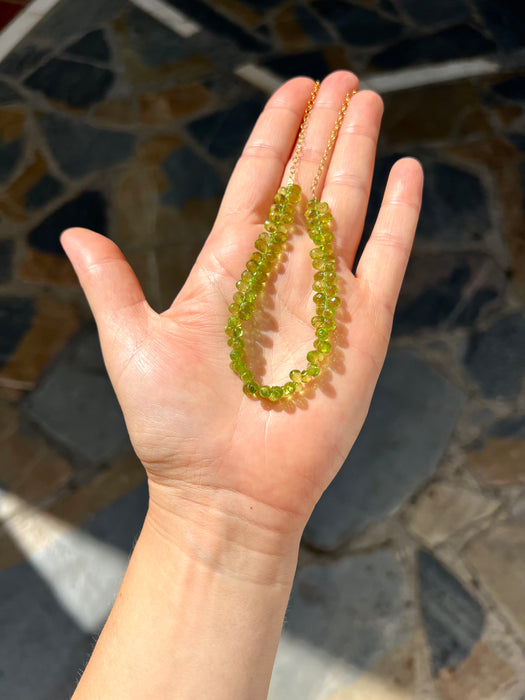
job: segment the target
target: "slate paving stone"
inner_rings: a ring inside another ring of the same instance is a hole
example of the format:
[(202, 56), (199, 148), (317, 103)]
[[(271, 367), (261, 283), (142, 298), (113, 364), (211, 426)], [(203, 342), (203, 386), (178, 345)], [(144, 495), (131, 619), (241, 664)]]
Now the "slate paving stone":
[(24, 84), (31, 89), (41, 92), (48, 98), (62, 102), (74, 108), (85, 109), (94, 104), (103, 100), (114, 83), (114, 76), (111, 70), (75, 61), (71, 61), (61, 58), (51, 58), (48, 62), (38, 69), (25, 80)]
[(46, 114), (41, 117), (39, 122), (53, 156), (64, 173), (74, 179), (83, 177), (96, 170), (107, 168), (125, 161), (133, 152), (136, 139), (134, 135), (119, 131), (99, 129), (70, 118), (64, 117), (57, 114)]
[(8, 239), (4, 240), (0, 240), (0, 284), (3, 284), (7, 282), (11, 279), (14, 248), (14, 241)]
[(446, 448), (465, 399), (464, 394), (426, 363), (407, 351), (396, 350), (389, 353), (375, 392), (367, 419), (360, 435), (340, 471), (317, 505), (307, 526), (304, 537), (307, 543), (323, 550), (333, 550), (362, 531), (370, 524), (395, 512), (425, 480), (434, 473)]
[(25, 193), (24, 203), (26, 208), (31, 211), (36, 210), (43, 207), (62, 194), (64, 187), (60, 181), (48, 172)]
[[(81, 630), (64, 611), (45, 583), (27, 562), (2, 573), (0, 577), (0, 618), (2, 622), (2, 634), (0, 638), (0, 681), (3, 697), (21, 700), (48, 700), (52, 697), (70, 697), (76, 687), (79, 670), (84, 667), (93, 645), (92, 637)], [(60, 695), (53, 695), (58, 686), (65, 692)]]
[(322, 45), (332, 42), (332, 37), (330, 34), (320, 21), (319, 16), (308, 7), (298, 5), (293, 8), (296, 19), (299, 25), (313, 42), (318, 45)]
[(525, 42), (525, 9), (521, 3), (517, 2), (503, 2), (496, 0), (475, 0), (475, 5), (483, 20), (488, 30), (495, 39), (500, 47), (507, 50), (522, 48)]
[(211, 166), (187, 147), (184, 147), (176, 150), (165, 159), (162, 166), (169, 182), (169, 189), (162, 194), (161, 200), (164, 205), (180, 208), (189, 200), (206, 200), (222, 194), (224, 187), (220, 179)]
[(380, 51), (372, 60), (372, 65), (382, 70), (395, 69), (423, 64), (484, 55), (497, 50), (497, 45), (482, 34), (468, 25), (458, 25), (435, 33), (431, 33), (425, 36), (403, 40), (393, 46)]
[(52, 12), (48, 13), (32, 32), (31, 36), (35, 39), (49, 42), (51, 46), (56, 46), (57, 37), (73, 37), (79, 34), (79, 28), (83, 34), (99, 27), (109, 21), (128, 7), (129, 0), (91, 0), (87, 2), (83, 0), (67, 0), (67, 2), (61, 2), (56, 5)]
[(316, 2), (312, 5), (320, 15), (334, 26), (345, 41), (354, 46), (366, 47), (378, 45), (396, 40), (404, 31), (403, 25), (383, 17), (372, 11), (356, 5), (352, 5), (342, 0), (324, 0), (320, 2)]
[(106, 231), (107, 222), (106, 213), (106, 204), (102, 194), (96, 191), (86, 191), (54, 212), (32, 230), (29, 234), (28, 240), (31, 247), (39, 251), (61, 257), (65, 257), (65, 253), (60, 243), (60, 235), (65, 229), (76, 226), (88, 228), (102, 234)]
[(88, 468), (97, 467), (112, 459), (128, 441), (126, 428), (122, 414), (105, 369), (96, 332), (90, 328), (76, 336), (60, 356), (52, 369), (42, 379), (23, 406), (23, 413), (59, 446), (63, 448), (71, 455), (75, 465)]
[(474, 473), (483, 483), (496, 487), (518, 485), (525, 482), (525, 415), (514, 415), (497, 422), (485, 430), (483, 438), (472, 446), (467, 457), (467, 463)]
[(0, 64), (0, 73), (10, 76), (19, 78), (23, 76), (33, 69), (50, 53), (50, 49), (31, 44), (27, 44), (13, 50), (9, 54)]
[(0, 367), (7, 362), (24, 336), (31, 327), (36, 310), (33, 300), (26, 298), (9, 296), (11, 297), (0, 297)]
[(430, 27), (441, 26), (445, 24), (456, 24), (467, 20), (471, 14), (468, 6), (464, 0), (442, 0), (438, 3), (424, 2), (420, 0), (402, 0), (402, 6), (412, 19), (421, 25)]
[(460, 244), (479, 239), (491, 226), (491, 219), (486, 196), (481, 180), (474, 175), (446, 163), (442, 163), (423, 158), (422, 160), (425, 173), (425, 184), (418, 236), (429, 240)]
[(525, 316), (521, 314), (514, 314), (503, 318), (497, 322), (484, 333), (477, 333), (472, 336), (465, 358), (465, 365), (470, 375), (478, 385), (484, 395), (490, 398), (504, 398), (511, 400), (519, 394), (525, 375), (525, 364), (523, 360), (523, 348), (525, 348)]
[(21, 101), (21, 98), (17, 92), (6, 83), (0, 80), (0, 105), (4, 105), (17, 103)]
[(9, 143), (3, 143), (0, 135), (0, 184), (4, 184), (8, 182), (13, 174), (16, 170), (23, 153), (23, 149), (24, 145), (22, 139), (17, 139)]
[(298, 54), (288, 54), (267, 60), (264, 65), (283, 79), (288, 79), (296, 76), (305, 74), (314, 76), (320, 80), (333, 70), (324, 52), (315, 50)]
[(432, 668), (435, 676), (442, 669), (454, 669), (467, 659), (483, 632), (485, 617), (482, 607), (469, 593), (455, 576), (449, 571), (431, 554), (421, 550), (418, 555), (418, 569), (419, 597), (424, 627), (431, 652)]
[(402, 567), (391, 550), (385, 549), (371, 553), (359, 554), (325, 565), (310, 565), (297, 572), (286, 617), (285, 625), (275, 664), (269, 696), (270, 700), (314, 700), (331, 697), (358, 680), (362, 673), (393, 649), (404, 644), (412, 634), (413, 614), (410, 608), (410, 594)]
[(105, 36), (104, 31), (99, 29), (88, 33), (79, 40), (66, 47), (64, 52), (73, 56), (104, 62), (108, 62), (111, 58), (111, 52)]
[(413, 255), (409, 263), (396, 311), (393, 330), (395, 335), (410, 334), (426, 328), (455, 327), (469, 327), (479, 319), (487, 308), (494, 309), (494, 300), (499, 299), (501, 308), (506, 287), (506, 277), (503, 271), (499, 269), (491, 257), (485, 254), (442, 253), (430, 255)]
[(189, 49), (189, 42), (171, 30), (161, 23), (137, 8), (132, 8), (125, 16), (125, 25), (130, 44), (137, 52), (144, 63), (151, 67), (160, 67), (187, 56)]
[(262, 95), (256, 95), (237, 104), (230, 109), (218, 112), (191, 123), (188, 128), (191, 133), (215, 158), (231, 158), (238, 157), (266, 101)]

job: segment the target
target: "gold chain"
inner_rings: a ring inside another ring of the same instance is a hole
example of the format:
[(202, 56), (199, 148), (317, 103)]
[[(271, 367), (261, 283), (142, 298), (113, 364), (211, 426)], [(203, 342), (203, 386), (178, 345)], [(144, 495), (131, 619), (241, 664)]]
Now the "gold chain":
[(311, 112), (315, 102), (320, 85), (320, 81), (316, 81), (305, 110), (296, 145), (290, 169), (288, 181), (289, 186), (293, 184), (300, 156), (304, 147), (304, 142)]
[(316, 190), (320, 180), (320, 178), (328, 160), (329, 155), (334, 145), (339, 130), (351, 99), (358, 91), (354, 89), (351, 93), (347, 93), (345, 100), (341, 108), (331, 134), (326, 148), (321, 160), (317, 171), (312, 183), (312, 187), (311, 189), (313, 199), (316, 197)]

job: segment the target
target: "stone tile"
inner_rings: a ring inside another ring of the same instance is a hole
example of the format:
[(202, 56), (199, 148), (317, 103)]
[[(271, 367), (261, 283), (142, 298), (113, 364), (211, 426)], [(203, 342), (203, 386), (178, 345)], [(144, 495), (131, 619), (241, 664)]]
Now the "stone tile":
[(158, 21), (138, 8), (132, 7), (126, 14), (124, 18), (119, 18), (114, 25), (118, 33), (135, 51), (145, 65), (155, 69), (187, 56), (187, 40), (180, 36)]
[(0, 73), (18, 78), (23, 77), (32, 70), (50, 53), (49, 49), (32, 44), (26, 44), (12, 50), (9, 54), (0, 64)]
[(496, 499), (487, 498), (483, 494), (469, 490), (456, 484), (438, 482), (430, 485), (417, 500), (415, 506), (411, 507), (406, 516), (408, 528), (429, 547), (435, 547), (466, 527), (494, 513), (500, 505)]
[(525, 518), (519, 517), (496, 525), (482, 533), (472, 540), (466, 550), (466, 557), (468, 562), (477, 572), (481, 584), (488, 592), (516, 629), (525, 635), (525, 609), (523, 605), (523, 582), (525, 578)]
[(424, 627), (430, 648), (433, 672), (435, 676), (443, 669), (453, 669), (459, 666), (468, 658), (483, 632), (485, 616), (481, 606), (468, 592), (454, 575), (429, 553), (420, 550), (418, 557), (419, 596)]
[(24, 145), (22, 137), (24, 129), (25, 119), (25, 114), (21, 109), (6, 107), (0, 109), (0, 184), (4, 184), (8, 182), (13, 174), (16, 170), (23, 153)]
[[(407, 351), (398, 350), (389, 353), (374, 395), (368, 417), (361, 433), (340, 471), (317, 505), (305, 531), (305, 540), (317, 548), (330, 550), (338, 547), (349, 538), (361, 532), (369, 525), (395, 512), (435, 471), (446, 448), (465, 399), (463, 393), (427, 364)], [(388, 455), (388, 469), (385, 469), (385, 455)], [(419, 430), (413, 430), (416, 423)]]
[(495, 84), (492, 89), (495, 94), (506, 99), (518, 102), (522, 102), (525, 101), (525, 75), (516, 75)]
[(18, 424), (18, 413), (11, 404), (0, 398), (0, 442), (8, 437), (9, 437), (16, 431)]
[(320, 2), (316, 2), (312, 5), (320, 15), (334, 26), (346, 42), (355, 46), (370, 46), (381, 45), (387, 42), (392, 42), (402, 34), (404, 29), (402, 24), (383, 17), (371, 10), (357, 6), (353, 6), (341, 0), (324, 0)]
[(93, 107), (92, 113), (94, 117), (102, 121), (117, 125), (126, 126), (133, 124), (138, 121), (138, 109), (135, 98), (120, 98), (106, 101), (98, 104)]
[(77, 465), (88, 468), (97, 467), (111, 460), (128, 441), (127, 432), (123, 417), (105, 369), (96, 332), (90, 329), (79, 334), (62, 353), (53, 367), (42, 379), (23, 406), (23, 413), (38, 425), (43, 432), (71, 455)]
[(78, 286), (78, 279), (69, 261), (66, 257), (62, 257), (28, 248), (25, 254), (25, 259), (23, 264), (18, 273), (19, 278), (25, 282), (38, 283), (48, 283), (52, 285), (69, 286)]
[(274, 28), (287, 52), (295, 52), (312, 47), (312, 42), (305, 30), (298, 20), (297, 11), (298, 7), (286, 7), (274, 18)]
[(54, 499), (72, 480), (74, 476), (73, 470), (66, 460), (50, 448), (43, 439), (38, 436), (18, 430), (0, 443), (0, 462), (2, 466), (0, 480), (1, 487), (31, 504), (39, 505)]
[(61, 195), (64, 189), (63, 185), (57, 178), (47, 172), (42, 178), (35, 183), (26, 193), (25, 198), (25, 207), (30, 211), (36, 210), (45, 206)]
[(53, 156), (64, 173), (74, 179), (81, 178), (97, 170), (110, 167), (122, 163), (133, 153), (136, 137), (129, 133), (95, 128), (79, 121), (53, 114), (47, 114), (40, 117), (39, 123)]
[(298, 23), (303, 30), (315, 45), (331, 44), (334, 41), (331, 35), (320, 21), (318, 14), (309, 7), (300, 5), (297, 5), (294, 9), (295, 16)]
[(12, 273), (12, 267), (14, 248), (14, 242), (11, 240), (5, 239), (7, 240), (0, 240), (0, 284), (4, 284), (9, 281), (10, 281)]
[(0, 185), (8, 182), (11, 176), (15, 171), (21, 158), (23, 151), (23, 144), (21, 140), (18, 140), (11, 143), (0, 143)]
[(255, 27), (261, 23), (263, 16), (257, 8), (250, 7), (242, 0), (216, 0), (214, 3), (214, 7), (218, 8), (222, 13), (234, 19), (234, 21), (239, 22), (248, 27)]
[(9, 359), (0, 370), (0, 380), (5, 379), (30, 387), (34, 386), (42, 372), (49, 363), (78, 329), (80, 321), (77, 309), (72, 305), (50, 298), (40, 297), (35, 300), (36, 311), (31, 328), (26, 333)]
[(0, 299), (0, 368), (6, 364), (22, 340), (24, 336), (31, 328), (36, 311), (35, 304), (33, 300), (27, 298), (2, 296)]
[[(0, 80), (0, 105), (7, 105), (19, 103), (21, 99), (20, 95), (8, 84)], [(1, 69), (1, 63), (0, 66)]]
[(52, 58), (45, 64), (39, 68), (24, 81), (25, 85), (31, 89), (42, 93), (47, 97), (77, 109), (85, 109), (91, 105), (103, 100), (114, 83), (114, 76), (111, 70), (61, 58)]
[(32, 33), (32, 38), (55, 44), (57, 36), (69, 37), (77, 35), (81, 27), (83, 32), (88, 32), (111, 20), (124, 9), (128, 7), (128, 0), (93, 0), (87, 4), (84, 0), (70, 0), (64, 3), (58, 3), (55, 7), (37, 26)]
[(163, 170), (169, 183), (169, 189), (162, 196), (162, 204), (168, 206), (179, 208), (191, 200), (208, 200), (214, 198), (223, 193), (224, 185), (212, 167), (187, 147), (183, 147), (174, 151), (163, 161)]
[(287, 54), (264, 61), (264, 65), (282, 78), (287, 79), (306, 73), (313, 75), (319, 80), (323, 79), (326, 75), (334, 70), (341, 69), (352, 69), (347, 59), (344, 51), (341, 47), (331, 46), (324, 50), (319, 50), (303, 52), (296, 54)]
[[(29, 192), (39, 185), (43, 179), (48, 175), (48, 167), (44, 157), (39, 151), (32, 153), (25, 166), (18, 176), (5, 189), (3, 194), (4, 200), (8, 200), (12, 206), (13, 205), (21, 211), (25, 212), (27, 208), (27, 196)], [(37, 187), (36, 196), (38, 200), (39, 191)], [(40, 194), (41, 199), (43, 194)]]
[(427, 255), (417, 253), (411, 257), (396, 310), (393, 332), (397, 334), (408, 334), (426, 328), (470, 326), (487, 315), (487, 311), (501, 309), (506, 289), (506, 278), (504, 272), (498, 267), (490, 256), (479, 253), (440, 253)]
[(517, 397), (521, 389), (525, 373), (525, 367), (523, 361), (523, 347), (525, 347), (525, 317), (521, 314), (514, 314), (503, 318), (489, 328), (486, 332), (473, 334), (465, 358), (465, 365), (470, 375), (478, 385), (485, 396), (492, 398), (505, 398), (510, 400)]
[(96, 191), (85, 191), (74, 199), (68, 202), (47, 217), (29, 233), (28, 240), (30, 246), (37, 251), (55, 256), (66, 257), (60, 242), (60, 235), (65, 229), (75, 226), (87, 228), (105, 234), (107, 226), (106, 204), (102, 194)]
[[(79, 629), (50, 591), (46, 582), (27, 563), (0, 574), (0, 613), (3, 630), (0, 642), (0, 655), (2, 659), (2, 691), (5, 696), (22, 700), (53, 697), (71, 697), (77, 684), (79, 669), (83, 668), (93, 646), (92, 636)], [(63, 691), (58, 696), (55, 691), (58, 687)]]
[(139, 98), (139, 111), (141, 123), (149, 125), (161, 125), (170, 124), (175, 120), (191, 116), (205, 108), (211, 101), (212, 95), (206, 88), (200, 85), (186, 86), (183, 90), (173, 90), (142, 94)]
[(411, 638), (413, 631), (413, 612), (410, 608), (410, 595), (402, 568), (391, 550), (380, 550), (370, 554), (360, 554), (325, 565), (309, 565), (297, 573), (271, 683), (269, 698), (273, 700), (284, 698), (291, 700), (321, 700), (355, 684), (364, 671), (377, 664), (394, 649), (402, 646)]
[(502, 49), (508, 50), (522, 48), (525, 42), (525, 12), (520, 3), (500, 3), (495, 0), (476, 0), (475, 5), (483, 20), (487, 29)]
[(497, 45), (481, 33), (467, 24), (461, 24), (432, 34), (412, 39), (406, 39), (378, 53), (372, 60), (373, 67), (383, 70), (395, 69), (429, 63), (472, 57), (489, 53), (497, 50)]
[(501, 658), (488, 647), (483, 641), (479, 641), (474, 647), (469, 657), (460, 665), (456, 668), (442, 672), (436, 680), (436, 687), (442, 700), (483, 700), (494, 697), (503, 698), (502, 692), (508, 686), (514, 683), (516, 679), (513, 669)]
[(88, 33), (79, 40), (66, 47), (64, 52), (73, 56), (104, 62), (110, 61), (111, 57), (111, 52), (103, 30), (98, 29)]
[(433, 3), (423, 3), (418, 0), (402, 0), (402, 6), (412, 19), (421, 25), (431, 28), (438, 26), (456, 24), (468, 20), (470, 15), (469, 8), (464, 0), (444, 0), (437, 5)]
[(467, 456), (467, 463), (474, 473), (482, 482), (495, 487), (518, 485), (525, 482), (525, 416), (514, 416), (497, 422), (487, 430), (483, 442), (477, 445)]
[(265, 104), (265, 100), (261, 94), (241, 102), (227, 110), (214, 113), (191, 123), (188, 128), (190, 132), (199, 142), (205, 148), (216, 158), (235, 158), (239, 156), (246, 141), (257, 119)]

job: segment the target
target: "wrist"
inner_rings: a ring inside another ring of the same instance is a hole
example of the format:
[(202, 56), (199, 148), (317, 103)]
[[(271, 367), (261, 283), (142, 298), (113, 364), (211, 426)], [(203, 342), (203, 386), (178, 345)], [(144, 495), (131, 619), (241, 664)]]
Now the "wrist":
[(220, 575), (249, 583), (290, 587), (295, 573), (299, 546), (303, 528), (294, 514), (285, 513), (240, 493), (225, 489), (198, 486), (185, 483), (174, 487), (149, 481), (150, 501), (146, 523), (176, 556), (183, 555), (199, 565)]

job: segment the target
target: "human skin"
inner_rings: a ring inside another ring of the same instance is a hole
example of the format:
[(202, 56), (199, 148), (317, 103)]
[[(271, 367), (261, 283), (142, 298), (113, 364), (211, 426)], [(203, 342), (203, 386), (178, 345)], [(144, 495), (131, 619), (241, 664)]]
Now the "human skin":
[[(423, 175), (418, 161), (404, 157), (392, 167), (377, 221), (356, 269), (352, 271), (364, 224), (383, 106), (378, 94), (364, 90), (353, 96), (317, 195), (332, 207), (342, 306), (338, 313), (337, 340), (328, 366), (297, 400), (269, 404), (245, 397), (240, 380), (230, 369), (224, 328), (235, 286), (279, 186), (287, 181), (287, 168), (313, 81), (296, 77), (276, 91), (257, 122), (228, 185), (215, 224), (185, 284), (169, 309), (159, 315), (151, 309), (131, 268), (116, 245), (107, 238), (79, 228), (65, 231), (61, 240), (79, 278), (97, 323), (107, 370), (120, 403), (135, 451), (148, 472), (149, 509), (120, 591), (74, 698), (259, 700), (266, 697), (296, 564), (301, 534), (316, 503), (337, 472), (362, 427), (387, 349), (394, 309), (408, 259), (420, 209)], [(307, 235), (294, 234), (268, 298), (257, 363), (267, 384), (283, 384), (292, 368), (302, 369), (313, 340), (312, 272)], [(345, 96), (359, 86), (355, 75), (340, 70), (323, 80), (311, 118), (296, 178), (306, 196)]]

